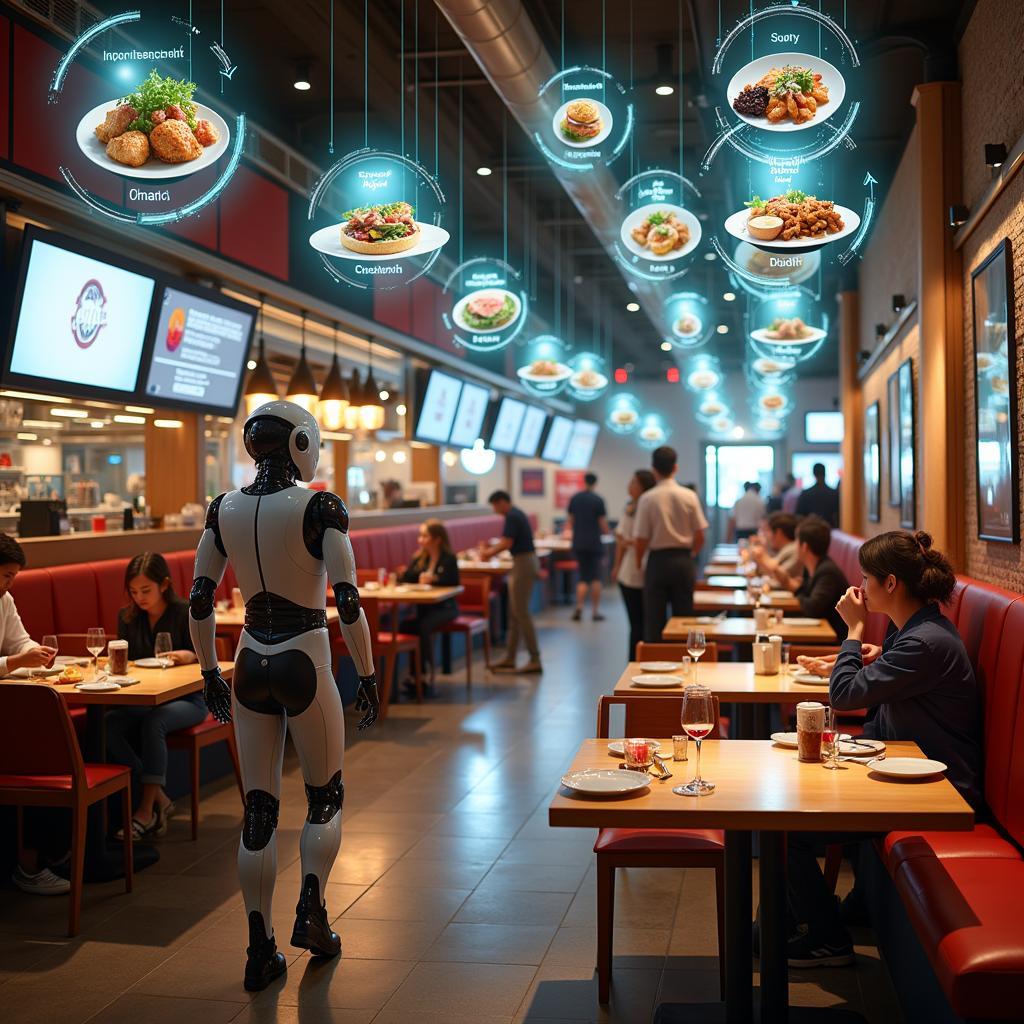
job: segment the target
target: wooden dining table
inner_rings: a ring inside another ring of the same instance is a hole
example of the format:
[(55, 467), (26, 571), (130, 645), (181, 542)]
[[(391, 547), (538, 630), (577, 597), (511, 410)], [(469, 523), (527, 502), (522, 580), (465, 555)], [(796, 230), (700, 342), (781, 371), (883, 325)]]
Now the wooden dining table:
[(766, 633), (781, 636), (784, 642), (812, 645), (836, 645), (840, 642), (827, 620), (817, 619), (814, 624), (794, 624), (785, 614), (781, 622), (764, 629), (757, 629), (753, 617), (730, 617), (719, 619), (708, 616), (671, 617), (662, 631), (662, 641), (667, 642), (686, 642), (690, 629), (699, 628), (703, 630), (707, 640), (736, 643), (752, 643), (757, 635)]
[(746, 589), (749, 582), (749, 577), (733, 573), (726, 574), (714, 574), (706, 577), (701, 584), (705, 587), (714, 588), (733, 591), (739, 589)]
[[(699, 588), (694, 590), (694, 608), (695, 612), (750, 611), (754, 606), (754, 601), (745, 590), (703, 589)], [(796, 612), (800, 607), (798, 599), (788, 592), (782, 591), (772, 591), (760, 597), (761, 606)]]
[[(701, 776), (716, 785), (713, 793), (695, 798), (674, 795), (672, 787), (691, 778), (697, 763), (692, 752), (687, 762), (669, 762), (676, 777), (663, 782), (652, 778), (648, 786), (630, 795), (593, 797), (562, 787), (549, 805), (549, 824), (554, 827), (584, 828), (725, 829), (726, 904), (725, 909), (726, 1003), (661, 1005), (656, 1019), (663, 1024), (700, 1021), (775, 1024), (808, 1020), (850, 1021), (859, 1018), (843, 1011), (788, 1007), (785, 842), (786, 832), (858, 832), (867, 835), (899, 829), (969, 830), (975, 821), (972, 809), (943, 776), (903, 782), (881, 776), (865, 763), (842, 763), (840, 770), (830, 771), (821, 764), (799, 762), (796, 752), (762, 740), (715, 740), (702, 743)], [(756, 1005), (752, 958), (752, 853), (754, 832), (759, 833), (759, 885), (761, 909), (760, 997)], [(610, 768), (607, 739), (586, 739), (575, 756), (570, 770)], [(887, 757), (924, 757), (913, 741), (888, 741)], [(671, 750), (671, 739), (658, 740)]]
[[(696, 682), (707, 688), (723, 702), (762, 704), (794, 703), (803, 700), (819, 700), (828, 694), (829, 678), (821, 678), (815, 684), (795, 682), (796, 669), (787, 674), (757, 675), (751, 662), (720, 661), (705, 663), (700, 661), (696, 667)], [(612, 694), (617, 697), (670, 696), (682, 696), (686, 683), (669, 687), (642, 687), (633, 685), (632, 678), (645, 674), (637, 662), (629, 662), (615, 684)], [(678, 675), (678, 673), (659, 673), (654, 675)]]

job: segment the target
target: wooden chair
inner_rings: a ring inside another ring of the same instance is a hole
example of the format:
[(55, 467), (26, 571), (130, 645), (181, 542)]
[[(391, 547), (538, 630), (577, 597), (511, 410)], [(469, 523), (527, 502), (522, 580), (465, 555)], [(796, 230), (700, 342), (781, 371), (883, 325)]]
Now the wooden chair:
[[(128, 766), (84, 763), (64, 700), (57, 691), (46, 685), (9, 683), (0, 688), (0, 804), (16, 805), (19, 850), (23, 845), (23, 808), (27, 806), (67, 807), (71, 812), (71, 879), (68, 936), (79, 933), (88, 807), (121, 791), (123, 821), (130, 822), (132, 814), (131, 772)], [(132, 892), (133, 868), (131, 829), (125, 828), (123, 844), (126, 892)]]
[[(689, 657), (689, 653), (684, 643), (666, 643), (662, 642), (650, 643), (641, 641), (637, 644), (636, 661), (654, 661), (659, 660), (678, 661), (685, 657)], [(704, 652), (699, 663), (718, 662), (718, 642), (709, 641)]]
[(485, 660), (485, 667), (490, 667), (491, 657), (490, 599), (491, 579), (486, 575), (475, 576), (466, 575), (460, 580), (465, 590), (456, 598), (460, 613), (457, 618), (439, 627), (438, 633), (461, 633), (465, 635), (466, 658), (466, 678), (467, 688), (471, 687), (472, 666), (474, 637), (482, 634)]
[[(724, 831), (711, 829), (652, 829), (608, 828), (600, 830), (594, 849), (597, 859), (597, 964), (600, 1004), (609, 1002), (613, 955), (615, 869), (632, 867), (713, 868), (715, 872), (720, 990), (724, 998), (725, 974), (724, 946), (725, 938), (724, 911)], [(606, 696), (598, 698), (597, 736), (609, 737), (610, 708), (621, 704), (625, 709), (625, 736), (667, 737), (679, 733), (681, 698), (657, 696)], [(718, 697), (713, 697), (715, 718), (719, 716)]]

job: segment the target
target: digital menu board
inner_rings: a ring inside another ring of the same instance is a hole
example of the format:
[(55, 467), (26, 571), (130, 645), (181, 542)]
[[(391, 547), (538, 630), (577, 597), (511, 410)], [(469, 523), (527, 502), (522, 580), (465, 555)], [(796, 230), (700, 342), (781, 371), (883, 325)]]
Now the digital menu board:
[(569, 469), (583, 469), (588, 467), (592, 456), (599, 430), (598, 423), (586, 420), (577, 420), (574, 425), (567, 451), (562, 463), (563, 467)]
[(514, 452), (527, 407), (524, 403), (515, 399), (504, 397), (501, 401), (488, 447), (497, 452), (510, 453)]
[(514, 454), (531, 458), (536, 456), (547, 417), (543, 409), (535, 406), (529, 406), (526, 410)]
[(573, 421), (564, 416), (556, 415), (553, 419), (540, 457), (545, 460), (561, 463), (565, 457), (573, 431)]
[(416, 437), (422, 440), (440, 444), (448, 443), (456, 413), (463, 382), (447, 374), (435, 370), (431, 372), (421, 404), (416, 430)]
[(489, 392), (487, 388), (467, 382), (463, 385), (449, 439), (451, 445), (470, 449), (474, 442), (482, 436), (482, 430), (489, 399)]
[(249, 307), (226, 299), (218, 293), (207, 289), (185, 290), (176, 286), (164, 286), (155, 321), (145, 392), (149, 400), (177, 405), (192, 405), (233, 415), (235, 410), (254, 323), (254, 316)]

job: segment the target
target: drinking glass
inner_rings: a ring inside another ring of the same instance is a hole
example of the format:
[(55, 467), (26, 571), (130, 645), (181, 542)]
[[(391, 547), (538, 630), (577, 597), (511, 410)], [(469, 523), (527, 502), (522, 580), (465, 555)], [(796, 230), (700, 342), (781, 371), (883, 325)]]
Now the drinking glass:
[(86, 648), (93, 657), (94, 677), (98, 677), (98, 657), (105, 647), (106, 641), (106, 635), (103, 627), (92, 627), (87, 630), (86, 639)]
[(55, 661), (56, 656), (59, 649), (59, 644), (57, 636), (52, 634), (42, 636), (41, 645), (54, 651), (54, 655), (47, 667), (52, 667)]
[(684, 691), (681, 714), (681, 724), (684, 731), (696, 743), (696, 773), (694, 779), (688, 783), (673, 788), (673, 794), (689, 796), (698, 796), (712, 793), (715, 788), (715, 784), (702, 779), (700, 770), (701, 741), (712, 732), (717, 724), (714, 714), (714, 704), (711, 692), (704, 686), (690, 686)]
[(693, 678), (695, 683), (697, 678), (697, 664), (700, 658), (706, 650), (706, 640), (704, 630), (692, 629), (688, 631), (687, 649), (694, 662)]
[(784, 676), (788, 676), (790, 668), (791, 644), (787, 643), (783, 643), (781, 647), (781, 660), (780, 673)]
[(171, 635), (169, 632), (160, 632), (155, 636), (154, 651), (154, 655), (156, 659), (160, 661), (160, 665), (162, 669), (170, 667), (172, 663), (170, 657), (173, 647)]
[(624, 760), (628, 768), (640, 771), (645, 771), (649, 770), (654, 760), (654, 754), (655, 744), (649, 739), (627, 739), (623, 741)]
[(823, 766), (831, 770), (839, 769), (838, 754), (839, 745), (837, 716), (834, 708), (827, 706), (824, 710), (824, 727), (822, 733), (822, 749), (827, 755)]

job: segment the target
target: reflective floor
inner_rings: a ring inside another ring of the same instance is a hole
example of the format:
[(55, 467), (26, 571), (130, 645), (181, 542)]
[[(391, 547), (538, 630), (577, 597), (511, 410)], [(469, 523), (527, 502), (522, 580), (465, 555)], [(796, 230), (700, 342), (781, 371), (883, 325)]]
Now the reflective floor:
[[(286, 945), (288, 979), (252, 997), (241, 986), (246, 930), (234, 868), (240, 817), (239, 795), (229, 779), (204, 792), (200, 838), (192, 843), (186, 814), (172, 821), (159, 864), (138, 875), (132, 896), (115, 883), (86, 887), (81, 936), (66, 940), (66, 900), (25, 896), (8, 886), (0, 890), (0, 1016), (8, 1024), (31, 1022), (296, 1022), (303, 1024), (509, 1024), (522, 1021), (649, 1022), (656, 1003), (718, 998), (713, 875), (710, 871), (636, 870), (620, 872), (617, 890), (615, 970), (611, 1005), (598, 1007), (594, 975), (595, 892), (593, 834), (548, 828), (545, 807), (579, 739), (594, 733), (596, 696), (610, 689), (625, 658), (625, 620), (612, 594), (606, 623), (571, 623), (566, 608), (550, 609), (540, 617), (544, 678), (494, 677), (466, 692), (463, 672), (440, 682), (438, 698), (423, 705), (401, 704), (367, 736), (351, 732), (346, 762), (345, 840), (327, 892), (328, 909), (343, 940), (343, 958), (322, 965)], [(791, 972), (793, 1004), (848, 1007), (886, 1024), (902, 1019), (876, 948), (859, 944), (856, 968)], [(288, 938), (299, 883), (298, 838), (306, 804), (297, 762), (288, 750), (279, 835), (280, 874), (273, 919), (278, 936)]]

